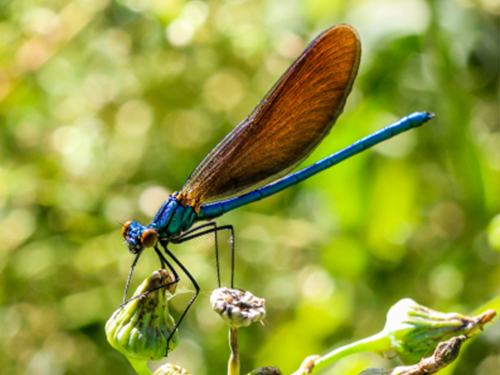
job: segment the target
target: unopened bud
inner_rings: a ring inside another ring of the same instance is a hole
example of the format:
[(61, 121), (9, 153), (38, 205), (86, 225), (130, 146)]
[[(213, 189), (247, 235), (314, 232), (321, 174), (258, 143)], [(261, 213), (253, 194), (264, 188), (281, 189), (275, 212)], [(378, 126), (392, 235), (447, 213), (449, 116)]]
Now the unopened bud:
[(448, 340), (453, 337), (461, 335), (469, 336), (489, 322), (497, 314), (491, 309), (478, 316), (465, 316), (455, 313), (441, 313), (420, 305), (410, 299), (403, 299), (391, 308), (387, 315), (387, 320), (383, 332), (391, 341), (391, 350), (384, 353), (388, 357), (398, 356), (406, 364), (416, 364), (420, 359), (431, 355), (439, 343)]
[(173, 318), (169, 315), (168, 304), (168, 296), (176, 290), (173, 278), (168, 271), (162, 269), (155, 272), (138, 287), (130, 301), (122, 308), (118, 309), (106, 323), (106, 331), (108, 342), (117, 350), (129, 358), (137, 360), (159, 360), (178, 345), (178, 332), (169, 337), (176, 327)]

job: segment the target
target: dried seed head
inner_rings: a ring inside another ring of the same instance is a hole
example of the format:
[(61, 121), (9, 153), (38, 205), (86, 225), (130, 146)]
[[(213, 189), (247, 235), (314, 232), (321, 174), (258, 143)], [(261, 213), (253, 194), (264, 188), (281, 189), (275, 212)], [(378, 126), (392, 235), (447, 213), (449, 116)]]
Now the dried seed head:
[(153, 375), (189, 375), (189, 373), (183, 368), (179, 366), (168, 363), (167, 363), (156, 370)]
[(255, 322), (263, 320), (266, 314), (265, 307), (265, 299), (261, 299), (254, 296), (249, 292), (244, 292), (240, 290), (223, 287), (215, 290), (211, 296), (211, 302), (213, 310), (216, 312), (233, 328), (246, 327)]

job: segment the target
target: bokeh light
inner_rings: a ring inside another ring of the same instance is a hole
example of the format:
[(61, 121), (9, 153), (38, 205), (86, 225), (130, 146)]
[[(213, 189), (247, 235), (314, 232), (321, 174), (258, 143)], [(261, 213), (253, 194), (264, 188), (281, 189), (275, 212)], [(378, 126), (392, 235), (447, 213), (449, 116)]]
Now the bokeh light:
[[(303, 165), (309, 164), (416, 110), (433, 111), (437, 116), (430, 124), (387, 142), (278, 195), (223, 215), (219, 224), (233, 224), (236, 232), (236, 286), (266, 299), (268, 312), (265, 324), (241, 331), (242, 367), (246, 372), (263, 365), (278, 365), (286, 374), (296, 370), (305, 357), (372, 334), (382, 329), (386, 310), (398, 300), (407, 297), (436, 309), (467, 314), (498, 294), (500, 279), (500, 160), (498, 0), (360, 0), (356, 1), (291, 0), (27, 0), (5, 2), (0, 14), (0, 374), (134, 374), (126, 359), (107, 345), (103, 325), (120, 303), (132, 256), (123, 244), (120, 228), (128, 219), (148, 223), (167, 196), (180, 188), (202, 158), (251, 111), (272, 85), (317, 34), (333, 24), (349, 23), (359, 32), (363, 47), (361, 67), (343, 115), (329, 135)], [(203, 292), (181, 326), (179, 346), (167, 360), (186, 367), (193, 375), (225, 373), (228, 354), (226, 329), (209, 308), (208, 294), (216, 285), (216, 267), (212, 235), (170, 248), (198, 280)], [(498, 328), (489, 327), (465, 351), (453, 375), (490, 375), (498, 366)], [(329, 373), (354, 375), (368, 367), (389, 367), (387, 362), (372, 356), (359, 356), (343, 362)], [(195, 291), (183, 273), (178, 295), (172, 300), (174, 315), (178, 318)], [(131, 284), (133, 289), (160, 264), (150, 251), (141, 258)], [(227, 285), (230, 244), (228, 233), (220, 234), (222, 278)]]

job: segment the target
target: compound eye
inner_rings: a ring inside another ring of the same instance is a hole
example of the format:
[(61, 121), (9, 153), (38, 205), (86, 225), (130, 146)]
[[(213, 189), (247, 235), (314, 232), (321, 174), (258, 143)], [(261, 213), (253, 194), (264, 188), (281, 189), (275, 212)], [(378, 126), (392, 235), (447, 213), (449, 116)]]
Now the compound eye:
[(122, 228), (122, 234), (124, 238), (125, 236), (125, 239), (128, 233), (129, 229), (129, 228), (132, 223), (132, 221), (129, 221), (125, 223)]
[(144, 247), (152, 247), (156, 245), (158, 239), (158, 235), (156, 231), (152, 229), (146, 229), (142, 234), (141, 238), (141, 242)]

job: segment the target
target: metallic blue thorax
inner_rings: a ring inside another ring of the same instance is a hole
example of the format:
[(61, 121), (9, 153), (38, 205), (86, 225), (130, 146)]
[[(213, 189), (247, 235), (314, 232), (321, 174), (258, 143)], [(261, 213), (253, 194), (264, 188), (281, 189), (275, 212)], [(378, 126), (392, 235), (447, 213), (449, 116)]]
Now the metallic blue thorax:
[(158, 232), (160, 238), (170, 238), (175, 237), (191, 227), (198, 217), (198, 216), (193, 207), (189, 206), (183, 206), (175, 196), (171, 195), (167, 201), (162, 206), (151, 223), (147, 227), (154, 229)]
[(194, 208), (188, 205), (184, 205), (179, 201), (175, 195), (171, 195), (167, 201), (162, 206), (154, 219), (149, 225), (145, 226), (133, 221), (129, 222), (124, 226), (125, 230), (124, 235), (128, 246), (131, 252), (136, 254), (142, 251), (143, 248), (148, 246), (143, 243), (143, 235), (148, 234), (148, 230), (154, 230), (156, 239), (174, 239), (182, 233), (190, 228), (198, 218), (198, 216)]

